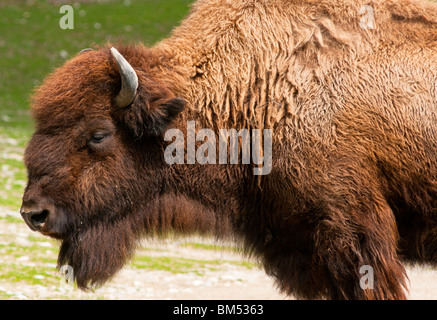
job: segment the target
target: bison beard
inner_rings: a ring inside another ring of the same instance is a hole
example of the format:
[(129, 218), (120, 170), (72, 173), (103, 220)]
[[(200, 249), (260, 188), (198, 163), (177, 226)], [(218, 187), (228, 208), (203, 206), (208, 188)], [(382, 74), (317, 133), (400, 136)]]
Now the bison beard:
[(58, 268), (64, 265), (70, 265), (73, 269), (73, 274), (79, 288), (84, 289), (89, 289), (101, 285), (115, 275), (131, 257), (135, 249), (135, 236), (136, 232), (131, 221), (125, 218), (122, 218), (111, 222), (99, 223), (79, 231), (63, 241), (60, 250), (58, 258)]

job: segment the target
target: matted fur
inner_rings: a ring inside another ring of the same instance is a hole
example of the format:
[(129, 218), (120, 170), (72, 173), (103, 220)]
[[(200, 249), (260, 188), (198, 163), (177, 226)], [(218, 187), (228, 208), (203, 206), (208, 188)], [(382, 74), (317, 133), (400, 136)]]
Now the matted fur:
[[(129, 108), (117, 109), (113, 101), (120, 87), (120, 76), (107, 46), (80, 54), (50, 75), (35, 93), (32, 109), (38, 129), (27, 147), (25, 158), (29, 179), (22, 206), (37, 206), (51, 211), (41, 232), (62, 241), (58, 263), (73, 266), (76, 281), (81, 288), (102, 284), (114, 275), (133, 254), (138, 239), (144, 236), (163, 236), (170, 231), (180, 234), (201, 233), (236, 240), (247, 254), (258, 258), (283, 292), (303, 298), (366, 299), (405, 299), (406, 275), (402, 261), (437, 265), (437, 5), (421, 1), (374, 0), (375, 29), (360, 28), (360, 8), (368, 2), (347, 0), (201, 0), (194, 3), (189, 15), (169, 38), (148, 49), (142, 45), (116, 47), (139, 75), (138, 95)], [(270, 175), (253, 178), (251, 165), (167, 165), (163, 158), (165, 145), (162, 135), (168, 127), (184, 130), (188, 120), (196, 120), (196, 128), (273, 129), (273, 166)], [(374, 289), (360, 289), (360, 268), (363, 264), (372, 266), (375, 273)], [(109, 133), (102, 143), (94, 144), (90, 138), (97, 129)]]

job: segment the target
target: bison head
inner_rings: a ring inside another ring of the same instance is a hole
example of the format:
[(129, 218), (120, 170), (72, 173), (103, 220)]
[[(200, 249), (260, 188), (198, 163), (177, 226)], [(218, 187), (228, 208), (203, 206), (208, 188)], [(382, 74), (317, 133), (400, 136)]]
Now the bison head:
[(82, 288), (103, 283), (123, 266), (134, 250), (135, 239), (144, 228), (137, 212), (146, 211), (166, 185), (168, 167), (163, 160), (164, 148), (161, 134), (184, 107), (184, 101), (176, 97), (167, 86), (154, 77), (153, 57), (145, 47), (122, 48), (122, 56), (114, 47), (82, 52), (48, 77), (34, 95), (32, 110), (36, 125), (36, 130), (26, 149), (25, 162), (28, 172), (28, 183), (23, 198), (21, 213), (28, 226), (33, 230), (62, 241), (58, 261), (59, 266), (66, 264), (72, 266), (78, 286)]

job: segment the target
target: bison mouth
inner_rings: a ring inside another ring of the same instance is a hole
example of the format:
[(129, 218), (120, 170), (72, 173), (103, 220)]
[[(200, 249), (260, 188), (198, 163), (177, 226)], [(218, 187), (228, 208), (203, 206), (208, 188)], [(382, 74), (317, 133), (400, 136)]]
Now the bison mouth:
[(127, 214), (132, 212), (131, 208), (117, 206), (101, 208), (95, 211), (83, 210), (83, 208), (73, 206), (69, 207), (57, 206), (51, 201), (45, 201), (37, 205), (32, 205), (27, 202), (23, 204), (20, 211), (26, 223), (32, 230), (61, 241), (60, 249), (58, 257), (58, 269), (68, 264), (72, 269), (74, 278), (79, 288), (86, 290), (103, 284), (118, 272), (133, 255), (142, 224), (140, 215)]

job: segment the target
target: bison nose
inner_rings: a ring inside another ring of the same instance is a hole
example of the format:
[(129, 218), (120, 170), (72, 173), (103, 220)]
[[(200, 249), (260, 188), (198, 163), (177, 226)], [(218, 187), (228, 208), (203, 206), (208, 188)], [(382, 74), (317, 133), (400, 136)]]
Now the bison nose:
[(44, 226), (47, 218), (49, 214), (49, 210), (45, 209), (39, 210), (41, 209), (35, 210), (27, 209), (22, 207), (20, 211), (21, 214), (26, 223), (30, 228), (31, 230), (36, 231), (40, 231)]

